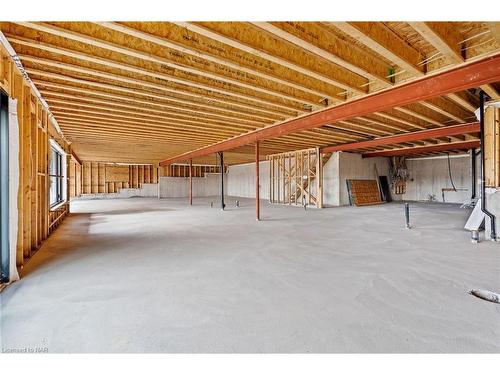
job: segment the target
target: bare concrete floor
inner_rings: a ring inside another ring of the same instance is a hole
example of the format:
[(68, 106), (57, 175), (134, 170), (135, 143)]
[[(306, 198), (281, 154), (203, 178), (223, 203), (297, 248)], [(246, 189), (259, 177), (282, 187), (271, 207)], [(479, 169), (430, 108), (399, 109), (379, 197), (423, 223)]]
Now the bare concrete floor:
[(255, 222), (253, 200), (239, 199), (242, 207), (234, 208), (234, 198), (228, 200), (228, 211), (208, 207), (211, 199), (196, 199), (194, 207), (187, 207), (185, 199), (138, 199), (80, 201), (72, 204), (73, 215), (49, 238), (25, 268), (25, 277), (1, 292), (1, 344), (2, 348), (47, 347), (50, 352), (500, 352), (500, 305), (478, 299), (466, 293), (472, 288), (500, 289), (500, 245), (489, 242), (471, 245), (468, 233), (461, 229), (468, 212), (453, 205), (412, 204), (412, 230), (405, 230), (402, 204), (390, 204), (360, 208), (348, 207), (317, 210), (263, 204), (263, 222)]

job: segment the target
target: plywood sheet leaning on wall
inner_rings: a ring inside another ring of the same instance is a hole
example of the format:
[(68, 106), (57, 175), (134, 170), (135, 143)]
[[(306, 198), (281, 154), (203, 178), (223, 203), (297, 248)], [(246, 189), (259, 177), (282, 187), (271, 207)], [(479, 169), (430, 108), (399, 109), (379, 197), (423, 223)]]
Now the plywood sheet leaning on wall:
[(375, 180), (361, 180), (350, 179), (346, 180), (349, 196), (350, 204), (358, 206), (370, 205), (379, 204), (383, 203), (377, 181)]

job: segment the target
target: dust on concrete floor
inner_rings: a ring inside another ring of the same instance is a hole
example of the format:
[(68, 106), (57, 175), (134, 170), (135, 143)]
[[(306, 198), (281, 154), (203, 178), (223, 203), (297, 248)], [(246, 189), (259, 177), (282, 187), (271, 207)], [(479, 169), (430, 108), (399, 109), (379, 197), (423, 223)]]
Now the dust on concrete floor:
[[(72, 203), (72, 214), (44, 244), (24, 270), (25, 278), (2, 291), (1, 344), (3, 348), (46, 347), (51, 352), (498, 352), (500, 348), (500, 305), (484, 301), (467, 294), (471, 288), (500, 289), (500, 245), (486, 241), (474, 246), (462, 228), (469, 212), (454, 205), (411, 204), (412, 230), (405, 230), (402, 204), (331, 208), (321, 210), (262, 204), (263, 222), (254, 221), (254, 200), (228, 197), (226, 213), (210, 206), (211, 198), (196, 199), (193, 207), (187, 206), (186, 199), (136, 199), (80, 201)], [(235, 199), (239, 199), (241, 207), (235, 208)]]

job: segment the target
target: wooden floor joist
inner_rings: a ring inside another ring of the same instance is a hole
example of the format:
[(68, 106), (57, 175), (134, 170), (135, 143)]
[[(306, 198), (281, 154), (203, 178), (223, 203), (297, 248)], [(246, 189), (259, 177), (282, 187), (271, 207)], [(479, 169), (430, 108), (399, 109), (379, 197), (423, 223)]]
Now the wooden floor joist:
[(324, 153), (342, 151), (361, 149), (369, 147), (399, 143), (434, 138), (447, 137), (455, 135), (460, 135), (464, 134), (477, 133), (479, 132), (479, 122), (467, 124), (451, 126), (432, 129), (414, 132), (391, 136), (373, 139), (368, 141), (364, 141), (327, 147), (320, 149)]
[(390, 150), (379, 151), (375, 152), (363, 153), (361, 157), (365, 158), (387, 156), (394, 156), (413, 155), (425, 153), (439, 152), (443, 152), (453, 150), (466, 150), (478, 148), (481, 142), (475, 140), (474, 141), (458, 142), (439, 144), (441, 145), (419, 147), (401, 148)]
[[(477, 87), (465, 86), (444, 94), (433, 91), (431, 96), (413, 103), (394, 101), (385, 108), (372, 108), (353, 117), (335, 116), (308, 128), (290, 126), (317, 117), (317, 111), (337, 112), (342, 103), (350, 104), (372, 95), (472, 64), (476, 61), (498, 55), (500, 47), (491, 35), (492, 25), (485, 22), (289, 22), (0, 22), (0, 30), (11, 44), (14, 58), (21, 63), (75, 149), (81, 155), (100, 153), (100, 161), (109, 158), (113, 161), (138, 160), (159, 161), (216, 145), (229, 144), (237, 145), (225, 161), (230, 164), (253, 160), (252, 153), (234, 143), (245, 138), (253, 144), (253, 137), (287, 128), (291, 131), (273, 133), (273, 138), (262, 142), (261, 154), (276, 153), (319, 146), (338, 145), (379, 137), (471, 122), (478, 104)], [(130, 142), (134, 129), (152, 144), (148, 147), (132, 147), (127, 155), (112, 153)], [(479, 85), (492, 99), (498, 95), (499, 83), (491, 81)], [(400, 143), (404, 147), (430, 145), (443, 141), (437, 138)], [(446, 137), (455, 143), (465, 139), (461, 134)], [(388, 150), (392, 145), (381, 145), (364, 150)], [(155, 142), (154, 136), (163, 137), (165, 142)], [(99, 146), (90, 134), (101, 139)]]

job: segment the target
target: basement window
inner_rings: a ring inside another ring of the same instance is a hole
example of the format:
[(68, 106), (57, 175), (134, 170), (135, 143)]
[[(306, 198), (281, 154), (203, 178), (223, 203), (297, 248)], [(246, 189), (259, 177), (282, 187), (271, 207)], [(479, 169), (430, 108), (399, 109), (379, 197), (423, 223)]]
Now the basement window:
[(50, 201), (50, 207), (53, 208), (66, 200), (66, 181), (65, 170), (64, 166), (67, 165), (65, 161), (66, 157), (64, 152), (59, 145), (51, 140), (51, 144), (50, 165), (49, 169), (50, 183), (50, 189), (49, 193)]

